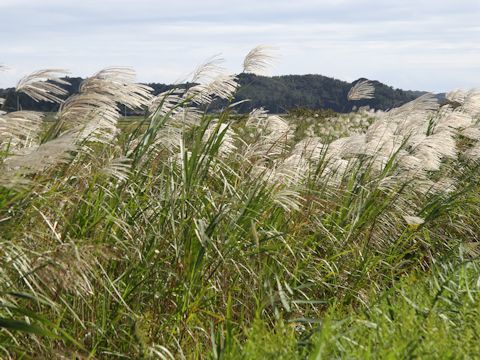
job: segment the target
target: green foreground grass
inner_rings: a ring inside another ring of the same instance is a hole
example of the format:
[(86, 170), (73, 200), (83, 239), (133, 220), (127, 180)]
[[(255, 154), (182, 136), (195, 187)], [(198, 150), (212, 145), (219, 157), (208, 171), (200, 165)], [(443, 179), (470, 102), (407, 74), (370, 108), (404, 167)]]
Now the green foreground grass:
[(297, 359), (352, 358), (364, 359), (368, 358), (389, 359), (424, 358), (468, 359), (477, 357), (480, 352), (479, 338), (480, 334), (480, 325), (478, 320), (480, 299), (478, 290), (479, 274), (478, 263), (466, 263), (442, 265), (428, 274), (413, 274), (402, 279), (394, 286), (372, 297), (368, 303), (355, 309), (333, 306), (318, 323), (315, 331), (305, 334), (286, 323), (281, 322), (273, 329), (266, 328), (264, 322), (257, 320), (251, 329), (247, 329), (247, 341), (233, 348), (224, 358), (239, 359)]

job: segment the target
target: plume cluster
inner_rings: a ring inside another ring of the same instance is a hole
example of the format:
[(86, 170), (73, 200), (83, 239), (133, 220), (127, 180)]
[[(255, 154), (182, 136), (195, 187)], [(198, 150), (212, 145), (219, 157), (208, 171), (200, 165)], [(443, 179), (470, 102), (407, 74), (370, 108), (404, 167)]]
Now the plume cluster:
[(135, 75), (134, 71), (128, 68), (109, 68), (99, 72), (91, 77), (84, 80), (79, 89), (79, 94), (72, 96), (63, 103), (58, 114), (58, 121), (59, 127), (63, 126), (74, 127), (78, 133), (80, 142), (86, 139), (107, 144), (112, 141), (117, 131), (117, 122), (121, 115), (120, 105), (133, 109), (140, 109), (149, 105), (152, 99), (151, 90), (148, 86), (134, 83)]

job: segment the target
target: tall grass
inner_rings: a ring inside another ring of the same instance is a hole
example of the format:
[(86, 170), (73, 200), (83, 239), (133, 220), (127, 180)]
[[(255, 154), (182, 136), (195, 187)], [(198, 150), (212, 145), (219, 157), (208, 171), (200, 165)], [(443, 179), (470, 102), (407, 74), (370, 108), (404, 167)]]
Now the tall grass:
[[(474, 318), (465, 301), (475, 302), (478, 286), (478, 179), (480, 92), (452, 92), (442, 107), (431, 94), (385, 113), (360, 111), (347, 117), (306, 124), (256, 110), (244, 118), (233, 117), (236, 76), (225, 73), (218, 59), (213, 57), (191, 75), (196, 85), (154, 96), (147, 86), (136, 84), (131, 69), (118, 68), (106, 69), (85, 80), (78, 94), (61, 101), (63, 81), (57, 71), (40, 71), (20, 81), (17, 89), (36, 99), (62, 103), (55, 122), (44, 125), (41, 114), (22, 111), (0, 115), (0, 259), (0, 350), (3, 358), (290, 358), (387, 354), (434, 354), (435, 331), (444, 320), (443, 338), (455, 331), (451, 321), (470, 334), (465, 345), (453, 339), (450, 344), (473, 352), (476, 326), (464, 323)], [(262, 46), (247, 54), (243, 71), (261, 71), (272, 59)], [(124, 107), (146, 109), (145, 119), (127, 126), (117, 126)], [(351, 101), (374, 95), (372, 85), (363, 82), (350, 92)], [(209, 104), (220, 99), (229, 103), (220, 114), (206, 113)], [(395, 340), (408, 325), (419, 330)], [(435, 296), (412, 283), (417, 277)], [(335, 135), (330, 125), (345, 123)], [(439, 303), (446, 313), (436, 311)]]

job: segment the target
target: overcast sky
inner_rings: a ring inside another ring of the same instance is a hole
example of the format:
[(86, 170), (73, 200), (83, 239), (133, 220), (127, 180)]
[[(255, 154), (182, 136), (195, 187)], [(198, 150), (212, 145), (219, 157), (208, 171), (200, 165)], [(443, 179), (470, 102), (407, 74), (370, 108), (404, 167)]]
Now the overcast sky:
[(211, 55), (222, 53), (230, 70), (237, 73), (240, 69), (243, 57), (251, 48), (259, 44), (271, 45), (277, 48), (280, 56), (271, 74), (298, 74), (315, 73), (352, 81), (360, 77), (378, 80), (398, 88), (433, 91), (443, 91), (455, 88), (480, 87), (480, 0), (287, 0), (175, 0), (171, 1), (135, 0), (0, 0), (0, 64), (8, 65), (9, 71), (0, 73), (0, 87), (11, 86), (22, 76), (32, 71), (45, 68), (66, 68), (74, 75), (85, 76), (107, 66), (131, 66), (138, 72), (138, 80), (148, 82), (172, 82), (182, 78)]

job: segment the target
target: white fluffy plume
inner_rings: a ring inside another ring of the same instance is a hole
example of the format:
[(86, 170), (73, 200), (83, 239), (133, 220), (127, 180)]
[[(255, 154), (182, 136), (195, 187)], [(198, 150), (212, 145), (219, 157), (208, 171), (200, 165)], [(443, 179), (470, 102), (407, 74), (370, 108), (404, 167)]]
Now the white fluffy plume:
[[(4, 98), (0, 98), (0, 108), (2, 107), (5, 101), (5, 99)], [(0, 71), (3, 71), (7, 68), (4, 65), (0, 64)], [(1, 115), (1, 111), (0, 113)]]
[(375, 89), (373, 85), (370, 81), (366, 80), (361, 80), (356, 83), (350, 90), (347, 96), (348, 100), (353, 101), (351, 100), (373, 99), (375, 93)]
[(101, 171), (103, 173), (110, 177), (115, 179), (118, 181), (123, 181), (127, 180), (130, 175), (131, 169), (131, 159), (126, 157), (121, 157), (110, 159), (104, 166)]
[(260, 75), (264, 74), (267, 69), (271, 66), (276, 57), (273, 54), (274, 48), (269, 46), (261, 45), (252, 49), (246, 56), (243, 63), (243, 73), (251, 73)]
[(214, 119), (209, 125), (204, 134), (203, 140), (206, 142), (210, 140), (211, 141), (221, 141), (219, 148), (219, 154), (227, 156), (237, 150), (235, 143), (236, 135), (234, 131), (230, 128), (228, 124), (224, 123), (219, 123), (218, 119)]
[(191, 83), (204, 83), (210, 81), (218, 75), (224, 73), (226, 69), (222, 66), (224, 59), (218, 54), (213, 56), (208, 59), (202, 64), (197, 67), (192, 74), (191, 79)]
[(209, 104), (216, 98), (226, 99), (227, 100), (232, 98), (238, 87), (237, 79), (235, 75), (224, 74), (220, 74), (215, 76), (211, 81), (205, 84), (199, 84), (192, 87), (186, 92), (185, 96), (191, 99), (194, 103), (199, 104)]
[(47, 69), (35, 72), (21, 79), (16, 86), (16, 91), (27, 95), (36, 101), (42, 101), (60, 103), (63, 101), (60, 97), (68, 94), (68, 92), (58, 85), (69, 85), (69, 83), (60, 78), (68, 73), (66, 70), (58, 69)]
[(10, 172), (23, 174), (35, 173), (44, 171), (59, 164), (67, 162), (70, 158), (70, 153), (76, 149), (75, 141), (76, 137), (75, 133), (70, 132), (62, 135), (53, 140), (47, 142), (38, 146), (35, 146), (23, 149), (15, 155), (9, 157), (4, 161), (4, 165)]
[(80, 93), (72, 96), (63, 103), (58, 114), (59, 121), (59, 125), (68, 124), (78, 127), (81, 130), (82, 138), (86, 138), (90, 136), (90, 140), (106, 143), (112, 140), (112, 135), (116, 133), (117, 129), (116, 125), (120, 115), (119, 103), (131, 109), (137, 109), (151, 105), (152, 100), (151, 89), (147, 86), (134, 83), (135, 75), (134, 71), (128, 68), (107, 68), (84, 80), (80, 87)]
[(0, 148), (3, 148), (7, 143), (11, 151), (12, 150), (19, 146), (25, 146), (28, 141), (34, 140), (41, 129), (42, 119), (44, 115), (40, 113), (28, 111), (18, 111), (0, 115)]

